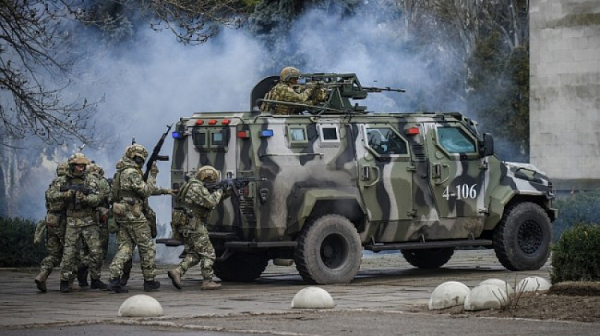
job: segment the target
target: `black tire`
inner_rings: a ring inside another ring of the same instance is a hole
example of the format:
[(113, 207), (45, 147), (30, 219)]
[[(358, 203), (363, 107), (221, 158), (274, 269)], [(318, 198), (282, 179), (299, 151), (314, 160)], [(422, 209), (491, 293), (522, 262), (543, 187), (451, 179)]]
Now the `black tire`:
[(223, 261), (216, 261), (213, 267), (216, 276), (223, 281), (228, 282), (250, 282), (259, 277), (266, 268), (268, 263), (268, 259), (264, 254), (256, 253), (235, 253)]
[(353, 280), (354, 276), (358, 273), (362, 257), (362, 247), (359, 235), (353, 224), (346, 217), (331, 214), (323, 216), (305, 225), (298, 239), (298, 246), (295, 251), (295, 261), (296, 267), (303, 279), (308, 283), (317, 284), (347, 283)]
[(504, 267), (512, 271), (537, 270), (541, 268), (547, 261), (551, 251), (552, 233), (551, 221), (543, 208), (537, 204), (529, 202), (524, 202), (512, 206), (506, 209), (502, 220), (494, 230), (493, 239), (493, 246), (498, 259)]
[(435, 269), (440, 267), (447, 263), (450, 259), (454, 253), (454, 247), (448, 248), (424, 249), (414, 249), (410, 250), (402, 249), (401, 252), (405, 259), (412, 265), (419, 268), (424, 269)]

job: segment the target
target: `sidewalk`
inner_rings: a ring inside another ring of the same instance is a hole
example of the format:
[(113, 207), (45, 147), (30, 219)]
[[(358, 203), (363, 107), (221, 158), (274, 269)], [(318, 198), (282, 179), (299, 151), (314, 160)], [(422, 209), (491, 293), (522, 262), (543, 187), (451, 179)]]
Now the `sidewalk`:
[[(159, 318), (144, 319), (146, 324), (169, 325), (189, 324), (207, 317), (212, 317), (210, 324), (217, 324), (215, 317), (235, 317), (246, 316), (245, 320), (260, 320), (249, 316), (261, 316), (296, 315), (299, 311), (290, 308), (292, 298), (300, 290), (307, 287), (293, 266), (287, 267), (269, 265), (261, 278), (252, 283), (224, 283), (220, 291), (200, 291), (202, 276), (196, 267), (185, 275), (181, 292), (175, 289), (166, 274), (171, 265), (159, 266), (157, 279), (163, 285), (159, 291), (149, 293), (143, 292), (143, 281), (138, 264), (134, 264), (133, 274), (129, 284), (129, 294), (119, 294), (85, 288), (79, 291), (65, 294), (59, 292), (58, 272), (54, 272), (48, 279), (48, 293), (40, 293), (35, 286), (34, 279), (38, 269), (0, 270), (0, 329), (38, 328), (52, 326), (87, 325), (100, 323), (109, 324), (139, 324), (140, 319), (126, 319), (117, 316), (118, 309), (124, 300), (136, 294), (147, 294), (159, 301), (163, 307), (165, 315)], [(336, 307), (328, 312), (335, 314), (362, 311), (383, 314), (401, 314), (410, 313), (412, 307), (426, 305), (434, 288), (443, 282), (451, 280), (460, 281), (471, 287), (486, 279), (499, 278), (511, 282), (533, 275), (548, 278), (548, 265), (538, 271), (524, 272), (509, 272), (500, 265), (492, 251), (458, 251), (449, 263), (442, 268), (434, 271), (417, 269), (407, 264), (400, 254), (382, 254), (364, 256), (360, 273), (351, 284), (318, 286), (328, 291), (335, 301)], [(105, 268), (103, 272), (105, 281), (109, 270)], [(431, 315), (430, 319), (439, 319), (441, 315)]]

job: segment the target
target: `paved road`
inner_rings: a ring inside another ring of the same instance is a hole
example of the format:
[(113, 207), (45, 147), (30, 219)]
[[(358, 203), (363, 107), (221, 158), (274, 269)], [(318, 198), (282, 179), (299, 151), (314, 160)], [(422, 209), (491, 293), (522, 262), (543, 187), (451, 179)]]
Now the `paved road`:
[(538, 271), (522, 272), (509, 272), (498, 263), (492, 251), (458, 251), (446, 266), (435, 271), (419, 270), (408, 265), (399, 254), (365, 255), (358, 277), (350, 284), (320, 286), (330, 293), (337, 306), (333, 309), (316, 311), (291, 309), (290, 304), (294, 294), (306, 286), (293, 267), (269, 266), (261, 278), (250, 284), (224, 283), (221, 291), (200, 291), (201, 275), (196, 268), (185, 275), (183, 291), (174, 289), (166, 275), (169, 266), (160, 266), (158, 279), (163, 285), (161, 290), (149, 294), (162, 304), (166, 315), (159, 318), (135, 319), (118, 317), (117, 312), (122, 302), (132, 295), (143, 294), (139, 265), (135, 265), (129, 294), (120, 294), (86, 289), (63, 295), (58, 290), (58, 276), (56, 271), (49, 277), (49, 293), (38, 293), (33, 280), (37, 269), (0, 270), (0, 335), (80, 335), (84, 333), (95, 335), (188, 335), (228, 336), (265, 334), (272, 335), (543, 335), (598, 335), (599, 324), (572, 322), (494, 319), (419, 313), (417, 307), (425, 307), (434, 288), (443, 282), (451, 280), (460, 281), (471, 287), (486, 279), (499, 278), (513, 283), (531, 275), (549, 277), (549, 264)]

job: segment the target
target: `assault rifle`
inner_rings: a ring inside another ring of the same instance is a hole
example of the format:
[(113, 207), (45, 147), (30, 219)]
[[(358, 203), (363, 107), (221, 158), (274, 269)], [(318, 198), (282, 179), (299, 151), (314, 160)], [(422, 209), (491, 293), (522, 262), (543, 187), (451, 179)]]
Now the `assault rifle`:
[(161, 137), (155, 146), (152, 153), (149, 158), (146, 164), (146, 171), (144, 172), (143, 179), (146, 183), (153, 165), (157, 161), (169, 161), (169, 155), (160, 155), (160, 151), (162, 147), (166, 137), (171, 128), (173, 124), (170, 125), (167, 125), (167, 132), (163, 133)]
[[(60, 192), (65, 192), (71, 190), (72, 190), (76, 192), (78, 191), (82, 193), (87, 196), (88, 195), (93, 192), (92, 191), (92, 190), (84, 185), (85, 184), (70, 184), (66, 185), (62, 185), (60, 188)], [(80, 201), (79, 201), (74, 192), (73, 197), (73, 201), (76, 206), (80, 205)]]
[(218, 182), (210, 183), (204, 183), (204, 186), (211, 192), (215, 192), (218, 188), (224, 191), (231, 188), (235, 196), (239, 198), (239, 189), (241, 189), (247, 185), (252, 181), (266, 181), (266, 178), (247, 177), (249, 178), (235, 178), (225, 179)]

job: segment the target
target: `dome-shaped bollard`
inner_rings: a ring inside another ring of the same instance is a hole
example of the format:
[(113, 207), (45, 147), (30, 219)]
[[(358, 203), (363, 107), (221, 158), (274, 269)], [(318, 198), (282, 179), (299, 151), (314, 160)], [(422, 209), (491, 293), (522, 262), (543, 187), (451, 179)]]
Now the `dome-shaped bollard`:
[(495, 278), (492, 278), (481, 281), (479, 285), (489, 284), (491, 285), (495, 285), (505, 290), (509, 297), (513, 295), (514, 295), (514, 290), (512, 286), (505, 281), (501, 279)]
[(435, 288), (431, 295), (428, 306), (429, 310), (433, 310), (444, 309), (456, 306), (463, 305), (466, 297), (470, 293), (470, 289), (467, 286), (460, 282), (454, 281), (448, 281), (441, 284)]
[(142, 294), (138, 294), (130, 297), (123, 302), (120, 307), (118, 312), (118, 316), (123, 317), (156, 317), (161, 316), (165, 313), (161, 305), (157, 300), (150, 296)]
[(466, 298), (464, 304), (464, 309), (468, 311), (484, 310), (489, 309), (499, 309), (509, 304), (509, 299), (505, 290), (495, 285), (485, 284), (474, 287)]
[(333, 299), (329, 293), (325, 290), (319, 287), (306, 287), (295, 294), (294, 298), (292, 300), (291, 304), (291, 308), (306, 309), (327, 309), (334, 308), (335, 304)]
[(546, 279), (536, 276), (533, 276), (522, 279), (517, 285), (516, 292), (526, 292), (545, 291), (549, 289), (551, 285)]

